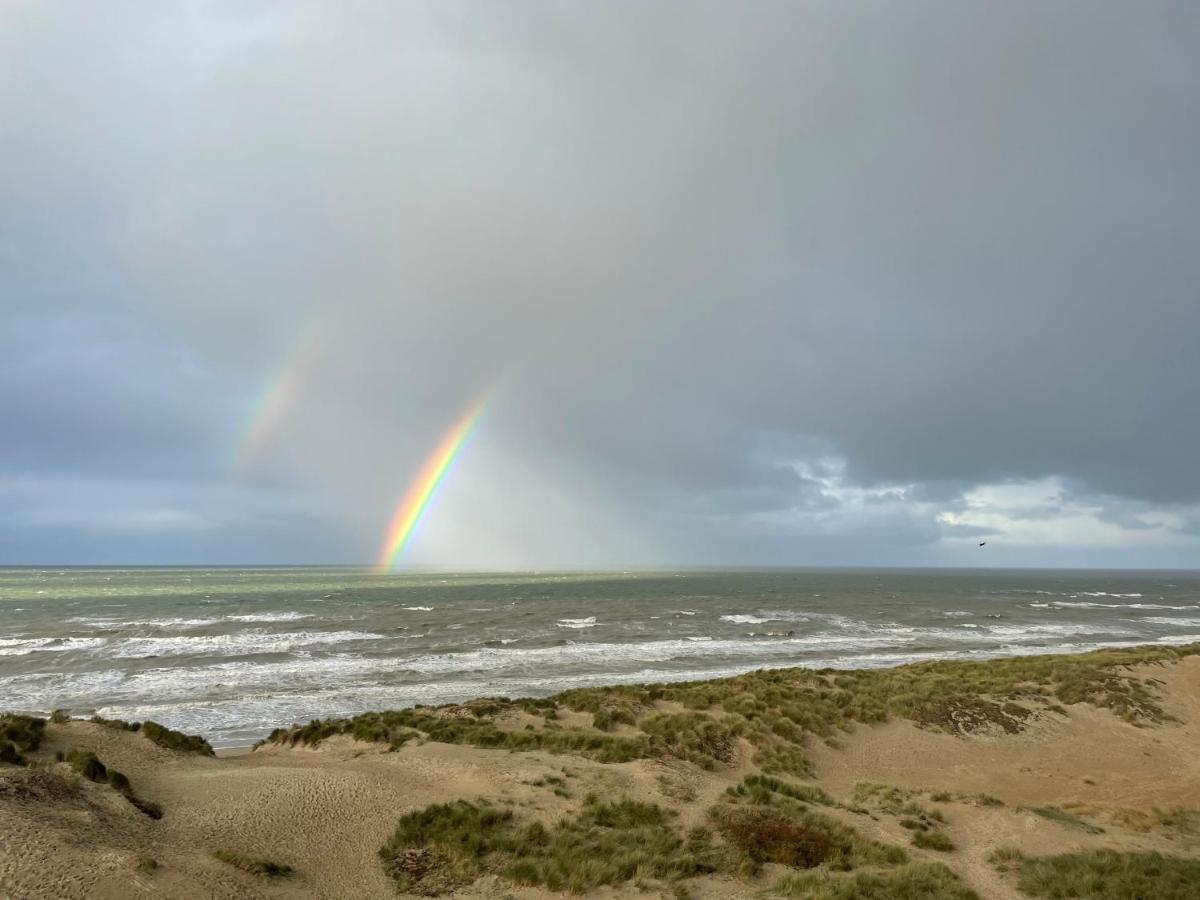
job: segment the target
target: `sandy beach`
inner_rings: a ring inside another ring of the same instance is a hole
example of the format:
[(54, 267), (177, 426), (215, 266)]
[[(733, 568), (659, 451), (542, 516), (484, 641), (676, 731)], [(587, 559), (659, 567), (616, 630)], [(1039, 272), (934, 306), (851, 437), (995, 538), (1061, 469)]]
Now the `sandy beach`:
[[(401, 817), (458, 799), (551, 828), (598, 805), (627, 798), (661, 810), (679, 834), (702, 828), (713, 840), (714, 852), (750, 853), (738, 864), (680, 876), (649, 873), (576, 890), (596, 896), (750, 897), (807, 867), (777, 862), (741, 845), (729, 817), (764, 768), (778, 772), (770, 799), (795, 786), (805, 792), (812, 820), (846, 826), (866, 845), (902, 848), (909, 865), (946, 866), (953, 892), (931, 896), (1021, 898), (1016, 877), (993, 854), (1016, 850), (1030, 858), (1102, 849), (1200, 859), (1200, 648), (1130, 650), (1059, 659), (1096, 661), (1056, 665), (1042, 657), (1036, 672), (1007, 677), (1011, 689), (978, 693), (976, 675), (1024, 660), (911, 666), (871, 675), (852, 685), (844, 676), (807, 674), (802, 669), (640, 692), (631, 688), (574, 692), (537, 704), (467, 704), (421, 712), (459, 728), (452, 742), (390, 723), (387, 740), (355, 740), (349, 721), (304, 733), (280, 730), (275, 741), (218, 755), (182, 751), (152, 743), (144, 733), (86, 721), (49, 722), (21, 765), (0, 765), (0, 898), (390, 898), (444, 893), (458, 898), (560, 896), (562, 885), (522, 882), (509, 869), (512, 852), (454, 863), (452, 876), (440, 877), (419, 860), (452, 861), (453, 850), (414, 846), (393, 857), (390, 877), (379, 856)], [(764, 731), (740, 723), (755, 721), (748, 702), (785, 702), (790, 690), (817, 692), (825, 682), (851, 704), (850, 695), (935, 684), (940, 706), (924, 702), (915, 713), (898, 713), (910, 701), (894, 697), (882, 721), (854, 722), (855, 713), (827, 730), (816, 719), (796, 733), (772, 721)], [(132, 792), (162, 810), (152, 819), (111, 786), (79, 774), (55, 755), (84, 750), (128, 778)], [(821, 878), (847, 880), (859, 870), (893, 872), (893, 863), (868, 862), (849, 872), (822, 863), (807, 868)], [(705, 754), (682, 731), (664, 741), (642, 740), (686, 716)], [(290, 874), (257, 874), (228, 860), (266, 860), (290, 868)], [(477, 745), (497, 742), (497, 734), (540, 743), (531, 749)], [(595, 741), (572, 752), (561, 747), (561, 736), (591, 735)], [(803, 753), (803, 762), (780, 767), (785, 745)], [(763, 684), (774, 684), (785, 700), (766, 701)], [(697, 692), (714, 691), (715, 704), (696, 702)], [(704, 732), (701, 717), (731, 731)]]

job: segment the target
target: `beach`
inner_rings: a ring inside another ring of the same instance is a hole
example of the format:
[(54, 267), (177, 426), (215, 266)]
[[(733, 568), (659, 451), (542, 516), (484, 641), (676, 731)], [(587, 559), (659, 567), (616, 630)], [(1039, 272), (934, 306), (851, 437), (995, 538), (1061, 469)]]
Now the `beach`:
[[(234, 897), (550, 897), (568, 891), (601, 897), (645, 896), (731, 898), (760, 894), (824, 897), (860, 878), (928, 884), (919, 897), (1023, 898), (1036, 862), (1107, 849), (1129, 860), (1168, 858), (1174, 867), (1200, 864), (1200, 740), (1200, 644), (999, 660), (923, 662), (892, 669), (760, 671), (728, 679), (576, 690), (540, 699), (487, 700), (282, 727), (257, 748), (210, 755), (208, 747), (117, 723), (58, 718), (45, 724), (22, 765), (0, 765), (0, 896), (17, 898)], [(665, 848), (627, 872), (592, 861), (587, 871), (565, 871), (547, 848), (572, 847), (586, 833), (598, 861), (634, 817), (637, 841)], [(494, 842), (465, 853), (436, 830), (450, 813), (480, 820), (479, 834)], [(69, 762), (82, 749), (128, 778), (128, 790), (78, 774)], [(804, 854), (777, 837), (785, 826), (807, 835)], [(160, 819), (145, 813), (128, 798), (131, 793), (157, 807)]]
[(6, 709), (43, 715), (62, 707), (73, 715), (154, 721), (190, 733), (202, 733), (216, 747), (248, 746), (280, 724), (415, 705), (460, 702), (482, 696), (543, 697), (566, 689), (625, 683), (682, 681), (729, 676), (763, 667), (872, 668), (923, 660), (985, 658), (1200, 640), (1200, 580), (1194, 572), (1124, 572), (1031, 570), (826, 570), (468, 573), (379, 572), (358, 568), (0, 569), (0, 699)]

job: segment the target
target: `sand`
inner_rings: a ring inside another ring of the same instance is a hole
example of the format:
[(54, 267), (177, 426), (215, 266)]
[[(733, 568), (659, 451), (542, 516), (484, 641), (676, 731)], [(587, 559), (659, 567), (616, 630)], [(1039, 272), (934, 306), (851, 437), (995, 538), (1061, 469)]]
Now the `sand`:
[[(0, 899), (48, 898), (392, 898), (400, 896), (381, 868), (378, 853), (403, 813), (438, 801), (486, 798), (549, 822), (572, 810), (589, 790), (606, 797), (627, 796), (676, 808), (682, 825), (700, 824), (719, 794), (752, 770), (750, 746), (741, 746), (734, 764), (709, 773), (679, 760), (601, 764), (571, 755), (481, 749), (429, 742), (390, 752), (378, 745), (334, 737), (314, 749), (267, 746), (211, 758), (162, 749), (140, 735), (77, 721), (49, 726), (39, 760), (71, 747), (85, 747), (130, 778), (138, 794), (160, 804), (166, 813), (158, 822), (143, 816), (108, 786), (0, 764)], [(1038, 715), (1021, 734), (950, 735), (898, 719), (838, 736), (835, 746), (809, 741), (818, 785), (851, 807), (856, 783), (873, 781), (908, 791), (944, 813), (955, 853), (913, 849), (896, 816), (839, 809), (830, 812), (870, 837), (908, 847), (913, 858), (943, 861), (984, 898), (1016, 898), (1017, 892), (985, 860), (1001, 845), (1041, 855), (1094, 846), (1200, 856), (1197, 835), (1138, 830), (1117, 821), (1126, 810), (1149, 812), (1157, 807), (1200, 805), (1200, 659), (1196, 655), (1170, 665), (1149, 667), (1137, 675), (1160, 680), (1164, 709), (1179, 721), (1137, 728), (1103, 709), (1077, 703), (1066, 716)], [(768, 886), (781, 870), (770, 866), (754, 882), (712, 877), (689, 882), (697, 898), (748, 897)], [(219, 848), (286, 863), (298, 873), (278, 880), (245, 873), (211, 856)], [(488, 876), (453, 895), (465, 898), (539, 898), (559, 895)], [(1048, 805), (1078, 809), (1106, 830), (1094, 835), (1041, 817), (1027, 808)], [(651, 896), (631, 886), (594, 891), (597, 897)], [(545, 776), (565, 777), (572, 797), (557, 797)], [(984, 792), (1004, 804), (985, 807), (967, 798)], [(149, 857), (159, 864), (153, 872), (138, 871), (138, 860)], [(957, 799), (933, 803), (929, 792), (949, 792)]]

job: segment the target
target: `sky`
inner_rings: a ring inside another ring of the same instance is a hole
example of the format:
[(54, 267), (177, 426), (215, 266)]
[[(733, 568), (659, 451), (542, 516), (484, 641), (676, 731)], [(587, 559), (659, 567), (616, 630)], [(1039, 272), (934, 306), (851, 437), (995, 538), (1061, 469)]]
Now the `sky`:
[(1192, 2), (704, 2), (172, 2), (91, 4), (0, 0), (0, 565), (356, 563), (376, 560), (394, 512), (430, 453), (476, 403), (485, 407), (398, 562), (452, 569), (701, 566), (1051, 566), (1183, 568), (1200, 564), (1200, 6)]

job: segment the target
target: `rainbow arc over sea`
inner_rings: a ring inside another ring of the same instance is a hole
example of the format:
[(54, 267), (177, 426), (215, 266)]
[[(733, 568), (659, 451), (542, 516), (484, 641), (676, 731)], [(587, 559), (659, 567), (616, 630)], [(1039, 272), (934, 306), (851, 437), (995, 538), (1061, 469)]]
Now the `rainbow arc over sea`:
[(466, 445), (488, 402), (486, 394), (470, 405), (443, 437), (435, 448), (425, 460), (393, 515), (375, 567), (378, 572), (388, 571), (396, 565), (427, 511), (438, 488)]

